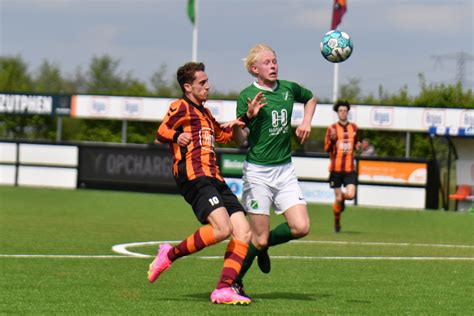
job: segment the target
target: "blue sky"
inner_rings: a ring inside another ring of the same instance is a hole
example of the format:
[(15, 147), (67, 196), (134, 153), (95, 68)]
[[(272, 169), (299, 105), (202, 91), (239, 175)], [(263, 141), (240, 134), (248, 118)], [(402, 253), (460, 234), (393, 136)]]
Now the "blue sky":
[[(36, 71), (44, 59), (56, 63), (66, 75), (71, 75), (79, 68), (86, 70), (93, 56), (109, 55), (120, 60), (120, 70), (147, 82), (163, 63), (167, 66), (166, 79), (172, 80), (177, 67), (191, 59), (192, 49), (192, 26), (186, 14), (186, 0), (0, 0), (0, 56), (20, 55), (29, 65), (30, 71)], [(350, 59), (340, 65), (340, 83), (347, 83), (350, 78), (360, 78), (363, 95), (376, 94), (381, 83), (388, 92), (396, 92), (406, 84), (411, 95), (419, 92), (418, 73), (424, 73), (430, 83), (453, 83), (457, 75), (456, 59), (435, 60), (432, 55), (444, 56), (462, 52), (474, 54), (474, 0), (348, 0), (348, 10), (339, 28), (352, 36), (354, 51)], [(323, 59), (319, 51), (320, 38), (329, 30), (333, 0), (199, 0), (198, 60), (205, 62), (210, 79), (211, 87), (222, 92), (239, 91), (253, 80), (244, 69), (242, 61), (251, 46), (261, 42), (268, 44), (276, 50), (280, 66), (280, 78), (299, 82), (319, 96), (329, 98), (333, 95), (333, 65)], [(464, 73), (469, 88), (474, 88), (474, 60), (466, 62)]]

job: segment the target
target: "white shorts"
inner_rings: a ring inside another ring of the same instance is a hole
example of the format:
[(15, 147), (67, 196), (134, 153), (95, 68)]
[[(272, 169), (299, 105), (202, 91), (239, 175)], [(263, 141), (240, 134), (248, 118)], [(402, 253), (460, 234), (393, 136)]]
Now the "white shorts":
[(248, 162), (244, 162), (243, 173), (243, 192), (242, 201), (247, 213), (256, 214), (270, 215), (270, 208), (273, 207), (276, 214), (281, 214), (291, 207), (298, 204), (307, 205), (299, 185), (294, 167), (292, 163), (273, 166), (265, 166), (253, 164)]

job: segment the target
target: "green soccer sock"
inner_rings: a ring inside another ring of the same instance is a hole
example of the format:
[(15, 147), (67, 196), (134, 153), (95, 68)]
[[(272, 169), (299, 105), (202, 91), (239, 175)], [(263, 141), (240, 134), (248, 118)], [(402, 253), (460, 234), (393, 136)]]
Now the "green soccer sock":
[[(279, 225), (270, 231), (268, 243), (268, 247), (288, 242), (288, 241), (296, 239), (292, 236), (290, 226), (286, 222)], [(244, 277), (247, 272), (250, 268), (255, 258), (260, 252), (250, 241), (247, 254), (242, 265), (242, 267), (238, 277), (236, 279), (236, 283), (241, 284)]]
[(242, 284), (242, 282), (243, 278), (251, 266), (255, 257), (258, 255), (259, 251), (250, 241), (247, 254), (242, 264), (242, 266), (239, 274), (235, 281), (236, 283), (241, 284)]
[(287, 222), (286, 222), (279, 225), (272, 230), (270, 232), (268, 242), (268, 247), (273, 246), (280, 244), (285, 243), (291, 240), (296, 239), (291, 235), (291, 230)]

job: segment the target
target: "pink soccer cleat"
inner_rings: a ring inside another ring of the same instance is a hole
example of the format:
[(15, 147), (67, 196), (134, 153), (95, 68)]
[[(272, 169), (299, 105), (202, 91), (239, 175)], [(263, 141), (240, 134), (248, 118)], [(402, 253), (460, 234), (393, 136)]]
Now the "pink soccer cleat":
[(169, 251), (172, 247), (170, 244), (161, 244), (159, 248), (159, 250), (156, 257), (150, 265), (149, 267), (148, 274), (148, 280), (152, 283), (158, 278), (160, 274), (170, 268), (172, 262), (168, 257), (167, 255)]
[(216, 304), (245, 305), (247, 305), (251, 303), (251, 299), (247, 297), (242, 296), (238, 294), (230, 287), (227, 287), (219, 289), (215, 289), (212, 293), (210, 297), (211, 301)]

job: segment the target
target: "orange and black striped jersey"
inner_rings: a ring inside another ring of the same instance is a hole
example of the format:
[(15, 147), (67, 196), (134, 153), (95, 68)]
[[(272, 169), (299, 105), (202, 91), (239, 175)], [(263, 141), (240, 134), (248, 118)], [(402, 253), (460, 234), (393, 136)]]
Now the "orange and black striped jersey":
[[(199, 177), (206, 176), (216, 178), (223, 181), (217, 163), (214, 142), (227, 143), (232, 140), (232, 129), (222, 129), (209, 110), (203, 106), (199, 106), (195, 104), (186, 97), (184, 97), (173, 102), (170, 106), (167, 113), (164, 118), (157, 131), (157, 140), (161, 142), (166, 142), (170, 143), (170, 148), (173, 154), (173, 174), (179, 183), (188, 180), (193, 180)], [(182, 133), (188, 133), (192, 136), (191, 141), (186, 147), (179, 146), (177, 142), (178, 136)]]
[[(355, 171), (354, 151), (357, 143), (358, 143), (358, 128), (356, 124), (350, 122), (345, 125), (343, 125), (338, 122), (329, 126), (326, 132), (325, 141), (325, 151), (330, 154), (330, 159), (329, 172), (350, 172)], [(336, 140), (331, 140), (331, 131), (337, 135)]]

